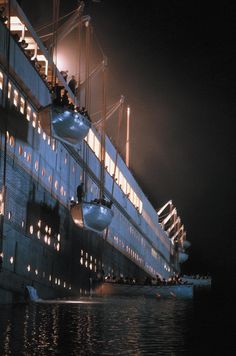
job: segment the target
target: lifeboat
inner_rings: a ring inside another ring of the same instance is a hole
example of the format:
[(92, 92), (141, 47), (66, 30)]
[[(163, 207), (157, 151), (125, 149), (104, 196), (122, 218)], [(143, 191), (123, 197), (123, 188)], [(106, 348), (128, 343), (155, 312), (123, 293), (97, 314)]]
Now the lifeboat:
[(51, 105), (42, 110), (40, 114), (41, 118), (41, 122), (43, 130), (47, 133), (51, 127), (52, 132), (52, 136), (53, 136), (66, 143), (73, 145), (80, 143), (87, 135), (90, 127), (91, 127), (91, 123), (88, 118), (80, 113), (66, 108), (61, 106)]
[(187, 254), (184, 252), (179, 252), (179, 263), (183, 263), (187, 261), (188, 257), (189, 257), (188, 254)]
[(108, 207), (104, 205), (96, 203), (90, 202), (84, 202), (75, 204), (71, 208), (71, 215), (73, 220), (75, 224), (82, 228), (96, 232), (100, 233), (109, 226), (111, 222), (114, 215), (113, 211)]

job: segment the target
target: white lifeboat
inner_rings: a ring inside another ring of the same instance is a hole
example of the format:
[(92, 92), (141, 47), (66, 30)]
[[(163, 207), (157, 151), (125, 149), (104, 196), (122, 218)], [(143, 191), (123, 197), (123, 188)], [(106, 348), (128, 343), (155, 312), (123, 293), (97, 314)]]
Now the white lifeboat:
[(184, 252), (179, 252), (179, 263), (183, 263), (187, 261), (189, 256)]
[(50, 130), (50, 126), (52, 131), (52, 136), (68, 144), (75, 145), (79, 143), (87, 136), (91, 123), (89, 119), (84, 115), (80, 113), (61, 106), (50, 105), (42, 110), (40, 113), (40, 119), (43, 129), (47, 134)]
[(91, 123), (85, 116), (78, 112), (67, 109), (63, 109), (63, 107), (53, 107), (52, 112), (52, 126), (54, 133), (60, 138), (73, 145), (77, 144), (83, 140), (87, 136), (90, 126), (91, 128)]
[(111, 222), (114, 215), (113, 211), (107, 206), (101, 204), (90, 202), (84, 202), (80, 203), (77, 203), (71, 207), (71, 213), (74, 223), (80, 227), (85, 229), (94, 231), (100, 233), (109, 226)]

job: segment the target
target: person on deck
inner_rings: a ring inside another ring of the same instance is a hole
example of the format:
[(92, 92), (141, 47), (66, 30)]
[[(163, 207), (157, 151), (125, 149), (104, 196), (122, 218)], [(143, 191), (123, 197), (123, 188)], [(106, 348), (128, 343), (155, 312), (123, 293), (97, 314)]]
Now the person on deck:
[(61, 102), (62, 106), (68, 106), (69, 105), (69, 101), (68, 94), (66, 93), (69, 93), (65, 90), (64, 94), (63, 94)]
[(74, 75), (72, 75), (72, 77), (68, 84), (69, 87), (74, 95), (75, 95), (76, 91), (77, 82)]
[(63, 76), (63, 77), (66, 82), (67, 82), (68, 72), (68, 70), (64, 71), (64, 70), (59, 73)]
[(84, 196), (83, 185), (85, 184), (82, 182), (79, 186), (78, 184), (77, 191), (77, 195), (78, 203), (81, 203)]

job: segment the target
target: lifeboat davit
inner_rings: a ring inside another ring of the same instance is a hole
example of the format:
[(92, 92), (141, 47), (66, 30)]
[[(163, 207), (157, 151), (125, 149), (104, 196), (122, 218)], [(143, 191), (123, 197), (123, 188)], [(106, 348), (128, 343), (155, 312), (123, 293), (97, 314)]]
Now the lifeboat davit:
[(52, 128), (55, 134), (60, 138), (69, 143), (75, 145), (82, 141), (86, 137), (91, 126), (91, 122), (87, 118), (87, 117), (78, 112), (63, 108), (64, 107), (52, 107)]
[(188, 254), (187, 254), (184, 252), (179, 252), (179, 263), (183, 263), (187, 261), (188, 257), (189, 257)]
[(81, 203), (77, 203), (71, 207), (71, 213), (74, 223), (80, 227), (85, 229), (94, 231), (100, 233), (109, 226), (111, 222), (114, 215), (113, 211), (108, 207), (104, 205), (96, 203), (90, 202), (83, 202)]

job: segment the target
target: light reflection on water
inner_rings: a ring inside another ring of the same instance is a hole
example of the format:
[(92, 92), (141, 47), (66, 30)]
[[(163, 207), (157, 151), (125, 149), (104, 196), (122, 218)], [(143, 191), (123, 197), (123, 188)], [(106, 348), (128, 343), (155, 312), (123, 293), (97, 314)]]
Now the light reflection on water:
[[(0, 355), (66, 355), (183, 355), (194, 355), (201, 351), (205, 342), (204, 351), (208, 347), (214, 350), (213, 338), (211, 334), (212, 328), (216, 321), (214, 310), (206, 299), (201, 302), (178, 300), (162, 300), (139, 298), (113, 298), (107, 299), (91, 299), (75, 301), (53, 301), (28, 305), (0, 306)], [(218, 332), (214, 335), (214, 339), (219, 333), (219, 326)]]

